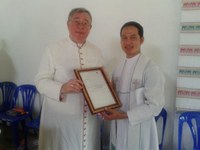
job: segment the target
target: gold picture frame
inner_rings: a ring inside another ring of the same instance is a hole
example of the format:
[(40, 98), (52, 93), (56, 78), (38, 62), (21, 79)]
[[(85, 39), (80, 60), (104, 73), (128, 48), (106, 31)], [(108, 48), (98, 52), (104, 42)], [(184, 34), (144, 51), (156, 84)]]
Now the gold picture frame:
[(101, 112), (105, 110), (105, 108), (117, 108), (121, 106), (121, 103), (114, 91), (102, 67), (96, 67), (96, 68), (76, 69), (74, 71), (77, 78), (83, 82), (83, 94), (87, 103), (92, 114), (95, 114)]

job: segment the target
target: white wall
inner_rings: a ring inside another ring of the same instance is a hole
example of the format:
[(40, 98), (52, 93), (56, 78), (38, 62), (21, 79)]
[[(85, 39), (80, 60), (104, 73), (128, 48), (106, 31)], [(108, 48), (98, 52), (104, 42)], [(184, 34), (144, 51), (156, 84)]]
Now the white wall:
[(145, 31), (145, 41), (142, 48), (143, 53), (150, 57), (160, 66), (164, 73), (166, 78), (166, 102), (165, 106), (169, 115), (166, 132), (165, 141), (165, 149), (170, 150), (174, 147), (176, 147), (176, 142), (173, 142), (173, 130), (175, 115), (175, 97), (177, 60), (178, 54), (179, 31), (181, 0), (140, 0), (138, 1), (128, 0), (61, 0), (57, 1), (53, 0), (1, 0), (0, 5), (0, 80), (12, 80), (18, 84), (29, 83), (33, 83), (35, 74), (36, 74), (45, 46), (52, 42), (67, 36), (66, 23), (66, 19), (69, 11), (75, 7), (84, 7), (90, 10), (93, 16), (93, 27), (90, 35), (89, 40), (97, 44), (102, 50), (104, 55), (107, 60), (107, 68), (110, 74), (119, 58), (122, 54), (119, 43), (119, 31), (123, 23), (132, 20), (140, 22), (143, 26)]

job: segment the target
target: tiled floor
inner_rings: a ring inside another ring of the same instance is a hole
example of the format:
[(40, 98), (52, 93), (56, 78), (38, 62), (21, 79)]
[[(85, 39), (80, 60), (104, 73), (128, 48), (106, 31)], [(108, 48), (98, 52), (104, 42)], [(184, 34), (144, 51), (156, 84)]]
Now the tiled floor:
[[(12, 139), (12, 131), (10, 126), (5, 124), (6, 123), (0, 123), (0, 150), (15, 150), (14, 145)], [(38, 134), (33, 132), (31, 133), (29, 133), (28, 142), (28, 144), (29, 150), (37, 150), (38, 148)], [(20, 130), (21, 131), (20, 134), (20, 147), (16, 150), (23, 150), (24, 144), (24, 135), (22, 131)]]

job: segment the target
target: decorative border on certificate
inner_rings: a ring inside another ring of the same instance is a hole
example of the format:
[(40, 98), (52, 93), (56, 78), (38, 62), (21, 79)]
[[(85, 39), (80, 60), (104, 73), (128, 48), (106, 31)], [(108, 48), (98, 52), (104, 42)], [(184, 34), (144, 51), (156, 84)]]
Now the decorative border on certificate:
[(176, 97), (186, 98), (199, 99), (200, 99), (200, 89), (194, 89), (188, 88), (178, 87), (176, 91)]
[(181, 77), (187, 77), (200, 78), (200, 67), (178, 67), (178, 76)]
[(180, 44), (179, 55), (184, 56), (200, 56), (200, 45), (181, 45)]
[(96, 68), (76, 69), (74, 71), (77, 78), (83, 82), (83, 94), (88, 105), (92, 114), (95, 114), (105, 110), (105, 108), (117, 108), (121, 106), (121, 103), (114, 91), (102, 67), (98, 67)]
[(184, 33), (199, 33), (200, 31), (200, 22), (182, 22), (181, 25), (181, 32)]
[(200, 0), (193, 0), (187, 1), (189, 0), (183, 0), (183, 2), (182, 9), (185, 10), (191, 10), (200, 9)]

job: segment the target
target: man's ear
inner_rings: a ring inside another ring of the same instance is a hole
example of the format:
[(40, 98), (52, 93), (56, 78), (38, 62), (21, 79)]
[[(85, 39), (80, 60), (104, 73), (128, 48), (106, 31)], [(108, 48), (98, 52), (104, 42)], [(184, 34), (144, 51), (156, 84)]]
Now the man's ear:
[(68, 28), (69, 24), (68, 20), (66, 23), (66, 27)]
[(141, 39), (141, 43), (142, 45), (144, 41), (144, 37), (142, 37)]

